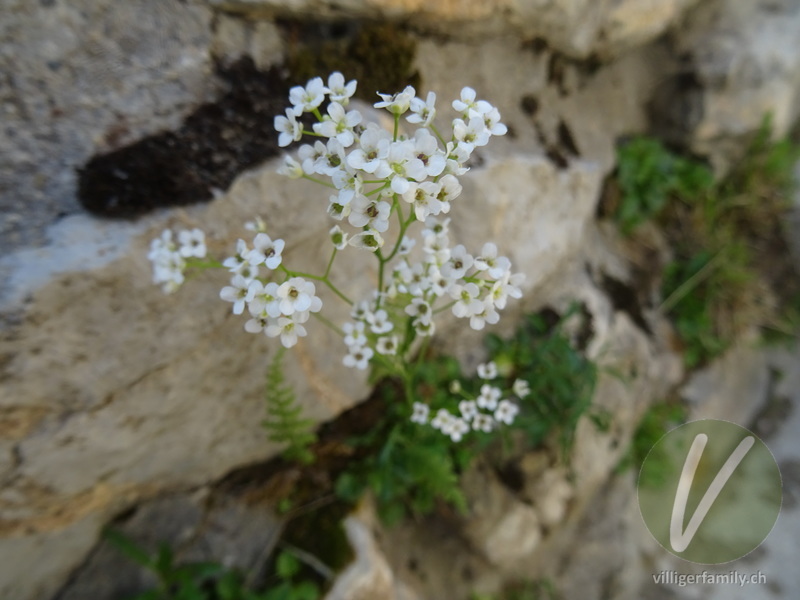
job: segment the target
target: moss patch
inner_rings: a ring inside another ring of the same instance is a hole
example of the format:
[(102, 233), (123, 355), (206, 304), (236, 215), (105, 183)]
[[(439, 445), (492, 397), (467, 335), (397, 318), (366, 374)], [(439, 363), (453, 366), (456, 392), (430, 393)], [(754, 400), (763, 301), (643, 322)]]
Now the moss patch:
[(278, 68), (260, 72), (249, 58), (244, 58), (229, 67), (218, 69), (218, 75), (228, 86), (227, 92), (216, 102), (203, 105), (188, 117), (177, 131), (159, 133), (107, 154), (95, 156), (79, 171), (79, 201), (90, 213), (107, 217), (125, 218), (136, 217), (159, 207), (187, 205), (211, 200), (213, 189), (227, 189), (238, 174), (278, 154), (277, 134), (273, 126), (273, 117), (284, 112), (289, 86)]
[(360, 22), (347, 22), (334, 25), (290, 22), (284, 24), (289, 42), (286, 66), (293, 84), (303, 84), (309, 79), (316, 76), (325, 76), (334, 71), (341, 71), (347, 80), (358, 79), (356, 96), (368, 102), (377, 102), (376, 92), (393, 93), (400, 91), (407, 85), (420, 86), (420, 75), (413, 67), (416, 54), (416, 40), (396, 24)]

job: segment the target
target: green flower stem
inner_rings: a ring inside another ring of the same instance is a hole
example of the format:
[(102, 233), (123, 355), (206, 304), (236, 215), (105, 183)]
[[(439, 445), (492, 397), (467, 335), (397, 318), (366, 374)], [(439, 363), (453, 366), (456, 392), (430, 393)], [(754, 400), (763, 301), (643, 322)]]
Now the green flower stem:
[(326, 137), (322, 135), (313, 131), (303, 130), (302, 129), (302, 134), (311, 136), (316, 137)]
[(399, 126), (400, 115), (396, 113), (394, 115), (393, 140), (393, 141), (397, 141)]
[(186, 266), (190, 268), (204, 269), (215, 268), (224, 268), (222, 263), (213, 259), (202, 260), (190, 258), (186, 260)]
[(436, 127), (435, 127), (432, 122), (429, 126), (430, 130), (432, 130), (441, 143), (442, 143), (446, 149), (447, 143)]
[(318, 108), (319, 107), (315, 107), (312, 112), (320, 122), (324, 120)]
[(373, 195), (382, 191), (391, 185), (387, 182), (382, 186), (374, 189), (364, 194), (366, 197)]
[(305, 174), (301, 177), (303, 178), (312, 181), (321, 185), (335, 189), (336, 189), (334, 185), (332, 183), (326, 182), (320, 179)]
[(447, 310), (456, 304), (457, 300), (454, 300), (441, 307), (434, 310), (433, 311), (433, 315), (438, 314)]
[(329, 276), (330, 271), (333, 263), (338, 251), (336, 247), (334, 247), (333, 251), (329, 260), (325, 273), (323, 277), (327, 279)]

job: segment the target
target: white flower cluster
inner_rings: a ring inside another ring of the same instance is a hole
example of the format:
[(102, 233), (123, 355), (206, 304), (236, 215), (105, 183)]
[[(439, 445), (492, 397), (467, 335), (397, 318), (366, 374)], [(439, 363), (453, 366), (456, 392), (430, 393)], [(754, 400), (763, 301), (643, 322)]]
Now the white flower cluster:
[[(382, 100), (374, 106), (387, 109), (395, 118), (394, 133), (370, 123), (362, 127), (363, 117), (358, 111), (347, 111), (348, 100), (355, 90), (355, 82), (346, 83), (341, 73), (333, 73), (326, 84), (318, 77), (290, 91), (291, 108), (274, 120), (281, 146), (300, 140), (305, 132), (327, 139), (300, 146), (297, 159), (287, 155), (280, 171), (292, 178), (328, 178), (336, 193), (330, 196), (327, 211), (332, 218), (357, 230), (348, 234), (338, 223), (329, 231), (335, 248), (342, 251), (348, 245), (376, 252), (384, 262), (397, 256), (389, 285), (353, 310), (353, 322), (344, 325), (345, 341), (348, 351), (343, 361), (346, 366), (365, 369), (374, 355), (395, 356), (402, 341), (393, 329), (399, 320), (408, 315), (417, 336), (431, 336), (435, 330), (434, 316), (437, 301), (450, 304), (456, 317), (469, 318), (473, 330), (496, 322), (509, 297), (520, 298), (523, 274), (512, 274), (510, 259), (499, 255), (495, 244), (485, 244), (479, 255), (471, 255), (462, 244), (450, 248), (447, 214), (463, 189), (457, 178), (468, 170), (465, 165), (476, 147), (485, 145), (492, 136), (507, 133), (497, 109), (484, 100), (476, 100), (475, 90), (465, 87), (452, 105), (459, 115), (453, 120), (450, 140), (445, 140), (434, 127), (436, 94), (431, 91), (423, 101), (410, 86), (396, 95), (379, 94)], [(421, 232), (422, 259), (412, 264), (406, 257), (418, 241), (403, 234), (385, 258), (382, 252), (386, 230), (396, 214), (402, 235), (414, 220), (425, 224)], [(313, 132), (304, 131), (298, 118), (311, 111), (319, 121), (312, 126)], [(408, 123), (419, 126), (411, 136), (399, 135), (399, 119), (404, 114)], [(327, 97), (329, 102), (324, 116), (318, 110)]]
[[(349, 100), (356, 88), (355, 80), (345, 84), (341, 73), (332, 73), (326, 86), (321, 78), (312, 79), (305, 87), (297, 86), (290, 91), (291, 106), (284, 116), (276, 116), (274, 124), (279, 133), (279, 145), (284, 146), (301, 140), (304, 133), (327, 139), (301, 145), (297, 159), (287, 155), (281, 172), (292, 178), (322, 176), (328, 177), (336, 191), (329, 199), (328, 214), (338, 221), (346, 221), (359, 231), (350, 236), (337, 227), (335, 233), (342, 248), (345, 244), (374, 251), (384, 246), (383, 234), (388, 230), (391, 213), (403, 214), (395, 200), (400, 198), (418, 221), (450, 211), (451, 203), (462, 191), (456, 177), (467, 171), (465, 164), (476, 147), (485, 145), (492, 135), (504, 135), (508, 129), (500, 121), (499, 111), (487, 102), (475, 100), (475, 90), (463, 88), (460, 99), (451, 103), (460, 116), (452, 121), (452, 136), (448, 142), (432, 131), (436, 96), (432, 91), (425, 100), (416, 97), (412, 86), (393, 96), (380, 94), (382, 101), (375, 104), (376, 108), (385, 108), (398, 118), (409, 111), (406, 121), (419, 126), (413, 136), (406, 137), (384, 130), (373, 122), (362, 127), (363, 117), (358, 111), (346, 111)], [(308, 133), (297, 119), (305, 112), (314, 113), (319, 120)], [(329, 102), (324, 116), (318, 111), (327, 95)]]
[(177, 243), (171, 230), (167, 229), (162, 232), (160, 237), (152, 240), (148, 257), (153, 265), (153, 280), (155, 284), (160, 284), (165, 293), (172, 293), (185, 281), (184, 273), (186, 266), (186, 259), (191, 257), (202, 258), (206, 257), (206, 249), (204, 232), (200, 229), (186, 230), (179, 230)]
[(272, 272), (281, 266), (284, 240), (271, 238), (265, 231), (264, 223), (259, 219), (255, 224), (248, 224), (248, 228), (256, 232), (250, 249), (243, 239), (238, 239), (236, 256), (229, 257), (222, 263), (232, 275), (230, 285), (222, 288), (220, 292), (221, 299), (233, 303), (233, 314), (242, 314), (246, 307), (251, 318), (245, 323), (245, 330), (251, 333), (263, 332), (269, 337), (280, 337), (282, 344), (288, 348), (294, 346), (300, 337), (306, 336), (306, 330), (303, 324), (309, 319), (310, 313), (320, 311), (322, 307), (321, 299), (317, 297), (314, 283), (301, 277), (288, 277), (280, 284), (259, 277), (261, 266)]
[[(519, 412), (519, 406), (508, 399), (502, 398), (504, 391), (488, 382), (497, 378), (497, 369), (493, 362), (478, 366), (478, 375), (486, 382), (481, 387), (480, 394), (474, 399), (467, 397), (458, 403), (458, 415), (443, 408), (438, 410), (434, 417), (430, 420), (430, 406), (415, 401), (410, 421), (421, 424), (428, 424), (450, 438), (454, 442), (458, 442), (470, 431), (490, 432), (500, 424), (511, 425)], [(510, 391), (521, 401), (530, 393), (528, 382), (517, 378)], [(453, 385), (453, 389), (460, 391), (460, 385)]]

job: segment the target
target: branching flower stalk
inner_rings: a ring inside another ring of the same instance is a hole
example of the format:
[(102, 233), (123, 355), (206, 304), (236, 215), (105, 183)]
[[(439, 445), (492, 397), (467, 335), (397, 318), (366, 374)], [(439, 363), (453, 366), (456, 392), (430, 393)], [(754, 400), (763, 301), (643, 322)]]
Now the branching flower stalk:
[[(435, 92), (422, 100), (411, 86), (394, 95), (381, 94), (374, 107), (387, 110), (393, 117), (392, 131), (387, 131), (348, 106), (357, 82), (346, 82), (341, 73), (333, 73), (326, 82), (318, 77), (289, 91), (290, 107), (274, 119), (282, 148), (309, 136), (317, 139), (298, 148), (296, 156), (286, 155), (279, 172), (293, 179), (305, 178), (331, 190), (326, 211), (334, 223), (329, 233), (333, 249), (323, 275), (291, 269), (283, 262), (284, 240), (275, 237), (260, 218), (246, 226), (255, 234), (249, 243), (239, 238), (235, 253), (221, 263), (231, 274), (230, 284), (221, 289), (220, 298), (231, 303), (234, 314), (249, 314), (244, 330), (278, 338), (287, 349), (307, 335), (305, 324), (312, 314), (342, 336), (347, 351), (342, 364), (359, 370), (374, 366), (402, 379), (412, 421), (430, 424), (458, 442), (469, 430), (484, 431), (513, 421), (517, 406), (489, 384), (477, 399), (463, 399), (459, 416), (441, 409), (429, 420), (430, 407), (417, 401), (414, 388), (415, 354), (422, 359), (431, 336), (436, 332), (435, 316), (447, 310), (477, 330), (496, 323), (509, 298), (520, 299), (523, 273), (512, 273), (509, 258), (499, 255), (495, 243), (485, 243), (477, 254), (470, 253), (464, 245), (450, 246), (448, 216), (463, 190), (458, 178), (469, 170), (466, 164), (475, 149), (487, 144), (492, 136), (507, 133), (496, 107), (476, 97), (476, 91), (466, 86), (451, 104), (456, 113), (447, 138), (432, 125), (437, 113)], [(205, 257), (205, 245), (200, 230), (178, 233), (180, 244), (174, 243), (170, 230), (154, 241), (149, 255), (154, 265), (154, 280), (170, 293), (182, 284), (184, 269)], [(354, 302), (332, 279), (333, 265), (341, 254), (359, 251), (372, 252), (378, 262), (377, 279), (373, 293)], [(349, 321), (337, 326), (320, 314), (323, 305), (314, 282), (326, 286), (351, 309)], [(299, 119), (306, 113), (317, 120), (308, 130)], [(400, 120), (417, 129), (406, 135)]]

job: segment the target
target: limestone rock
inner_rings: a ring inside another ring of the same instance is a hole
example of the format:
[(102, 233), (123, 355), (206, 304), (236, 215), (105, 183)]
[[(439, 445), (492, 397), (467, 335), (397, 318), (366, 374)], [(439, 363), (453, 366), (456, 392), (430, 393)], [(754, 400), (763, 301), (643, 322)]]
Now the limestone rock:
[(78, 211), (75, 168), (81, 166), (92, 154), (113, 149), (161, 129), (175, 127), (190, 110), (210, 97), (216, 84), (210, 76), (211, 10), (199, 4), (167, 0), (89, 0), (37, 2), (9, 0), (3, 2), (3, 18), (0, 27), (0, 105), (3, 111), (3, 126), (0, 130), (0, 250), (4, 253), (15, 247), (43, 245), (45, 228), (62, 216)]
[(212, 6), (257, 18), (275, 15), (317, 19), (360, 18), (402, 21), (423, 30), (464, 37), (510, 34), (529, 39), (540, 38), (559, 51), (576, 58), (586, 58), (591, 55), (616, 56), (624, 51), (653, 40), (675, 22), (686, 9), (694, 5), (698, 0), (572, 0), (517, 2), (513, 0), (486, 2), (479, 0), (449, 0), (442, 2), (431, 2), (424, 0), (208, 0)]
[[(677, 52), (689, 57), (687, 68), (693, 71), (697, 81), (678, 97), (685, 99), (687, 94), (697, 96), (692, 102), (696, 107), (693, 122), (683, 124), (687, 130), (689, 143), (694, 151), (711, 157), (718, 168), (725, 169), (739, 156), (752, 136), (761, 126), (765, 117), (770, 115), (775, 138), (784, 136), (800, 114), (800, 49), (796, 43), (800, 36), (800, 4), (792, 1), (762, 2), (755, 0), (715, 0), (702, 3), (687, 16), (685, 26), (675, 30), (675, 46)], [(680, 106), (683, 102), (672, 99), (673, 106)]]

